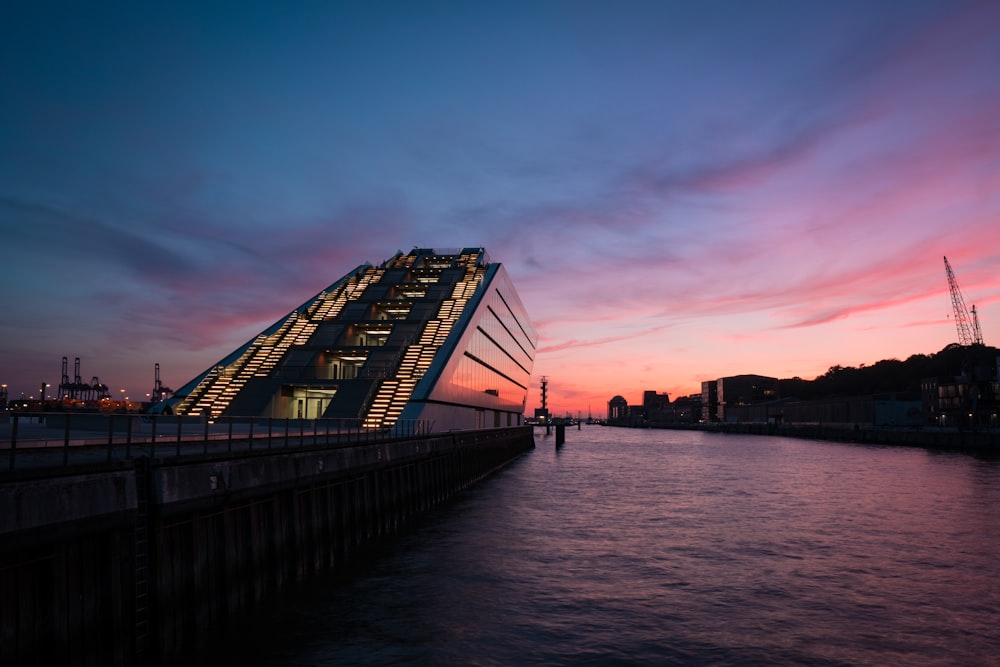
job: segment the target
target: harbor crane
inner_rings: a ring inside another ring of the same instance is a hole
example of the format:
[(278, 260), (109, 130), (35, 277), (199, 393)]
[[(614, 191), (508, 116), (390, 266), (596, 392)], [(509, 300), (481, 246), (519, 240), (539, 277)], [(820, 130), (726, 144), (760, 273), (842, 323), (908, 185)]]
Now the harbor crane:
[(154, 387), (150, 395), (150, 399), (151, 403), (158, 403), (169, 397), (173, 392), (173, 390), (163, 385), (160, 378), (160, 364), (155, 362), (154, 371)]
[(944, 263), (953, 306), (956, 325), (960, 344), (966, 346), (975, 344), (984, 345), (975, 305), (972, 306), (971, 311), (967, 308), (951, 266), (945, 255)]

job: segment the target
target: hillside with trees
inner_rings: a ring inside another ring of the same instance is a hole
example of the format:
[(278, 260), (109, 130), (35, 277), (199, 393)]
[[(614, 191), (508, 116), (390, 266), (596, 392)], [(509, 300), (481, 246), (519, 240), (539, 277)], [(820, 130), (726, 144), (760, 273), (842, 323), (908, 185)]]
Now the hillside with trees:
[(1000, 349), (990, 346), (979, 345), (965, 346), (950, 344), (936, 354), (928, 355), (921, 354), (913, 355), (903, 361), (892, 359), (879, 361), (874, 364), (855, 367), (833, 366), (827, 372), (813, 380), (804, 380), (798, 377), (779, 380), (779, 395), (786, 398), (792, 397), (804, 400), (891, 393), (919, 395), (922, 380), (931, 377), (953, 377), (973, 368), (980, 367), (995, 368)]

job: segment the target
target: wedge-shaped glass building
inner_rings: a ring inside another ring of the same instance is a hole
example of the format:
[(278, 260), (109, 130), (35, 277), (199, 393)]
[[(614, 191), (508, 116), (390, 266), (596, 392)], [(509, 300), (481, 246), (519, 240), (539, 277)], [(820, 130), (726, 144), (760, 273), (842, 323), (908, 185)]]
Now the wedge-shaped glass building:
[(165, 406), (174, 413), (187, 415), (265, 417), (304, 419), (329, 418), (351, 419), (368, 428), (389, 428), (401, 420), (421, 420), (435, 431), (469, 428), (503, 427), (521, 425), (538, 336), (502, 264), (492, 262), (482, 247), (451, 251), (416, 249), (407, 254), (400, 253), (378, 266), (362, 264), (175, 392)]

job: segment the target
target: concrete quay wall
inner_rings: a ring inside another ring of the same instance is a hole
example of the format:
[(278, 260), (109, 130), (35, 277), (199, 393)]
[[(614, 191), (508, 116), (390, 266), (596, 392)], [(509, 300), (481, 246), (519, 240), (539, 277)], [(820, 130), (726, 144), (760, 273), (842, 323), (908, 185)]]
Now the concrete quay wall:
[(0, 665), (125, 665), (148, 662), (197, 650), (249, 610), (317, 572), (344, 570), (380, 541), (391, 537), (422, 513), (493, 472), (535, 445), (530, 427), (467, 432), (341, 447), (265, 451), (228, 458), (205, 456), (136, 461), (134, 465), (45, 476), (38, 473), (0, 479), (0, 501), (5, 509), (0, 525)]
[(0, 482), (0, 539), (5, 541), (0, 550), (8, 550), (12, 542), (19, 544), (48, 540), (53, 528), (68, 533), (100, 523), (112, 525), (131, 522), (136, 505), (135, 469), (133, 465), (121, 465), (90, 472), (60, 470), (60, 475), (23, 477)]
[(495, 436), (489, 430), (477, 434), (470, 433), (375, 443), (350, 447), (301, 449), (274, 456), (211, 459), (198, 462), (157, 466), (153, 471), (151, 501), (166, 513), (176, 512), (192, 503), (197, 505), (223, 498), (230, 500), (259, 495), (267, 489), (297, 485), (309, 480), (331, 478), (375, 468), (388, 467), (449, 453), (466, 447), (478, 438), (482, 443)]

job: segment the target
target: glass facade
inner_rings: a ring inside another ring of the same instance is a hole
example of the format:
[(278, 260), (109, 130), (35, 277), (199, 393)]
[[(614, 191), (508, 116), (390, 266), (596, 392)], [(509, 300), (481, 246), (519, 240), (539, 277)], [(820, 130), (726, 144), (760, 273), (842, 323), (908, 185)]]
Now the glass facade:
[(523, 413), (537, 341), (537, 335), (504, 270), (500, 267), (468, 321), (463, 334), (449, 358), (447, 366), (429, 396), (431, 400)]

